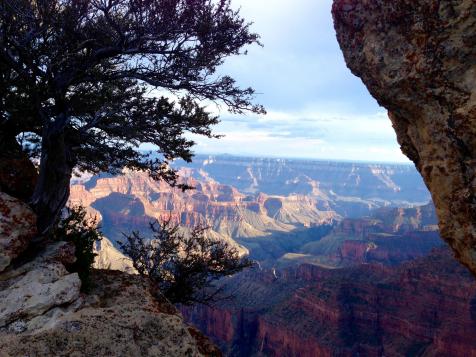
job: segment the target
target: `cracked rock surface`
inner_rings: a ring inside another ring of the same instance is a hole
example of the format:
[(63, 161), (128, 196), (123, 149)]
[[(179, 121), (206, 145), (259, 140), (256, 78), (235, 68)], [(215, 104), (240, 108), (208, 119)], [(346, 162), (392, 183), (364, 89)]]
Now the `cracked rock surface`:
[(95, 285), (89, 295), (82, 295), (76, 303), (56, 307), (41, 315), (29, 320), (18, 320), (8, 328), (0, 329), (0, 357), (28, 356), (32, 357), (75, 356), (151, 356), (220, 356), (219, 350), (194, 329), (186, 325), (177, 310), (167, 301), (153, 296), (147, 282), (138, 276), (117, 271), (97, 270), (93, 276)]

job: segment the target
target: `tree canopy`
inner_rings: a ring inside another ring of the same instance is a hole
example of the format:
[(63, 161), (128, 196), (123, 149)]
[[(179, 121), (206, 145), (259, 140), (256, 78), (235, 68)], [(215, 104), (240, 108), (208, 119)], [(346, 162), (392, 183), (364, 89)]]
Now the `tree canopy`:
[[(211, 127), (218, 122), (218, 117), (207, 111), (203, 104), (204, 100), (223, 104), (232, 112), (264, 112), (262, 106), (252, 104), (254, 92), (252, 88), (240, 88), (230, 76), (218, 74), (217, 69), (228, 56), (242, 54), (245, 46), (258, 42), (258, 35), (250, 32), (250, 26), (230, 4), (230, 0), (1, 0), (0, 5), (0, 146), (9, 145), (20, 137), (30, 156), (39, 159), (39, 176), (30, 202), (38, 215), (38, 226), (43, 233), (49, 230), (68, 199), (70, 178), (75, 169), (97, 172), (117, 172), (124, 167), (147, 171), (155, 178), (176, 184), (177, 174), (168, 164), (175, 158), (191, 161), (193, 142), (184, 135), (188, 132), (213, 137)], [(138, 150), (143, 143), (153, 144), (157, 149), (154, 155)]]

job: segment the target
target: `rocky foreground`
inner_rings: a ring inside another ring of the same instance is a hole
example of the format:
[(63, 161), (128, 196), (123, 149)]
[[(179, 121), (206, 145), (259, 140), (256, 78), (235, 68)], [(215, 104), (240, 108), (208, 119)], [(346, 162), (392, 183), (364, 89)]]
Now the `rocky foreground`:
[(45, 246), (36, 244), (35, 216), (25, 203), (0, 192), (0, 357), (27, 356), (31, 357), (66, 356), (219, 356), (220, 352), (197, 331), (184, 323), (179, 312), (144, 280), (137, 276), (115, 271), (98, 270), (93, 273), (93, 289), (88, 294), (80, 293), (81, 282), (77, 274), (68, 272), (66, 267), (74, 261), (74, 247), (66, 242), (51, 243)]

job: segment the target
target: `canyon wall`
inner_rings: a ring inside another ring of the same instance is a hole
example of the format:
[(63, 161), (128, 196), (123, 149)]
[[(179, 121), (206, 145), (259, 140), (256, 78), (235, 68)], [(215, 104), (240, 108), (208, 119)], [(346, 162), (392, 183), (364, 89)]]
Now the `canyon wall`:
[(221, 183), (235, 187), (241, 192), (250, 193), (261, 192), (270, 195), (286, 196), (292, 194), (319, 196), (336, 202), (335, 208), (339, 210), (339, 204), (344, 206), (344, 198), (352, 197), (371, 202), (375, 199), (391, 202), (395, 201), (417, 203), (425, 203), (430, 199), (429, 194), (420, 176), (412, 165), (400, 164), (340, 162), (334, 161), (248, 157), (237, 157), (229, 155), (197, 155), (192, 163), (176, 162), (177, 167), (185, 166), (193, 169), (193, 177), (201, 179), (212, 179)]
[(408, 208), (397, 208), (387, 207), (376, 210), (370, 217), (357, 218), (345, 218), (335, 225), (329, 233), (321, 238), (304, 244), (297, 251), (284, 255), (278, 262), (285, 264), (308, 263), (330, 268), (337, 268), (351, 266), (366, 263), (380, 263), (390, 265), (395, 265), (410, 260), (428, 255), (433, 248), (441, 247), (444, 243), (439, 235), (435, 210), (432, 204)]
[(326, 356), (465, 356), (476, 357), (476, 286), (471, 275), (450, 256), (445, 247), (429, 255), (399, 266), (363, 265), (331, 270), (312, 265), (302, 265), (281, 271), (261, 270), (241, 274), (232, 278), (229, 289), (236, 294), (234, 302), (226, 302), (212, 308), (203, 306), (182, 309), (184, 316), (220, 345), (227, 356), (298, 356), (303, 357)]
[(414, 162), (431, 192), (438, 213), (441, 235), (451, 247), (460, 261), (476, 275), (476, 37), (476, 3), (472, 0), (397, 0), (393, 1), (377, 0), (334, 0), (333, 13), (337, 37), (348, 66), (355, 75), (359, 76), (377, 101), (387, 109), (403, 152)]
[[(277, 258), (302, 240), (282, 239), (283, 235), (294, 234), (294, 231), (305, 230), (309, 232), (304, 239), (310, 240), (319, 237), (319, 227), (329, 225), (341, 217), (329, 207), (318, 207), (322, 199), (309, 195), (270, 196), (262, 193), (252, 194), (243, 194), (232, 186), (221, 184), (211, 179), (194, 179), (187, 170), (182, 170), (182, 179), (196, 189), (183, 192), (162, 182), (154, 181), (145, 173), (127, 171), (122, 175), (114, 177), (104, 176), (94, 177), (87, 182), (72, 184), (69, 205), (84, 205), (91, 214), (97, 215), (101, 222), (102, 232), (115, 244), (125, 238), (123, 234), (136, 229), (146, 236), (150, 234), (149, 222), (171, 218), (173, 222), (187, 228), (199, 225), (211, 227), (206, 233), (212, 238), (228, 242), (244, 253), (248, 253), (253, 244), (253, 257), (258, 259), (262, 257)], [(255, 246), (256, 240), (260, 241), (260, 247)]]
[(302, 245), (320, 239), (327, 231), (325, 227), (345, 217), (361, 217), (370, 214), (374, 209), (427, 202), (429, 195), (418, 172), (410, 165), (373, 164), (233, 157), (225, 155), (211, 156), (199, 155), (193, 163), (187, 164), (179, 162), (174, 163), (185, 183), (194, 186), (195, 190), (183, 192), (151, 179), (145, 173), (124, 171), (122, 175), (114, 176), (103, 174), (96, 176), (76, 179), (71, 188), (70, 204), (84, 204), (90, 213), (100, 216), (103, 231), (113, 244), (123, 239), (123, 234), (137, 229), (144, 234), (149, 233), (149, 221), (171, 217), (174, 222), (189, 227), (199, 224), (210, 226), (210, 236), (232, 243), (243, 252), (250, 252), (253, 259), (262, 260), (274, 260), (289, 252), (297, 252)]
[(304, 245), (300, 254), (287, 254), (270, 268), (258, 267), (235, 276), (224, 282), (225, 291), (236, 295), (234, 300), (220, 303), (215, 307), (198, 306), (182, 309), (185, 318), (220, 345), (227, 356), (379, 356), (476, 356), (476, 314), (476, 285), (470, 273), (452, 258), (450, 251), (440, 239), (436, 225), (437, 219), (432, 205), (410, 208), (382, 208), (369, 217), (358, 219), (344, 219), (334, 227), (330, 233), (322, 238)]

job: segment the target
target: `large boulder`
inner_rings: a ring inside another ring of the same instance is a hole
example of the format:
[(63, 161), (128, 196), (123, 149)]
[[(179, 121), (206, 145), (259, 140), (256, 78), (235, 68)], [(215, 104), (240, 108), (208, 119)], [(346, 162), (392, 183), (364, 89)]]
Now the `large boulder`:
[(10, 265), (11, 261), (19, 256), (22, 252), (26, 250), (31, 240), (37, 234), (36, 227), (36, 217), (32, 210), (26, 204), (19, 200), (10, 196), (4, 192), (0, 192), (0, 272)]
[(476, 2), (472, 0), (334, 0), (333, 13), (337, 37), (348, 66), (354, 74), (360, 77), (371, 93), (381, 105), (387, 108), (403, 152), (414, 162), (430, 191), (437, 211), (441, 235), (454, 251), (457, 258), (476, 275)]

